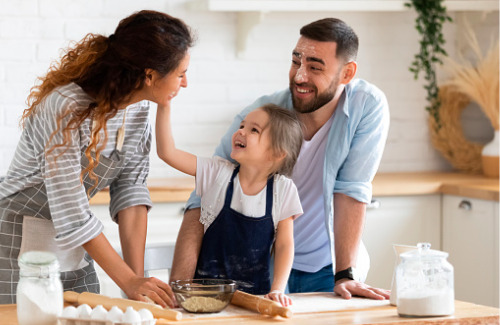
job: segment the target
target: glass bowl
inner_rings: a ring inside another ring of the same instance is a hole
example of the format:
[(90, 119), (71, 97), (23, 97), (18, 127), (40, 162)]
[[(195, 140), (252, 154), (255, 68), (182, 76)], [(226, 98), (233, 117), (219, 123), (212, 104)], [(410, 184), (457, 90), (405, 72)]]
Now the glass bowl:
[(237, 288), (236, 281), (225, 279), (192, 279), (190, 280), (178, 280), (171, 283), (171, 287), (175, 295), (178, 304), (185, 310), (192, 313), (214, 313), (222, 311), (229, 303), (233, 295)]

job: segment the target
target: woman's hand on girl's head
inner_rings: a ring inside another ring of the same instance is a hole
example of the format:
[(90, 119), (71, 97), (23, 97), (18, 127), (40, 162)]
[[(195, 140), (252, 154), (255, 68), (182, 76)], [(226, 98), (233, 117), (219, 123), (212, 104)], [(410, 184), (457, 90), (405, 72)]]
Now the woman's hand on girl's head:
[(158, 279), (153, 277), (147, 278), (137, 276), (130, 282), (126, 291), (125, 292), (130, 299), (146, 302), (153, 302), (163, 307), (167, 307), (174, 308), (177, 304), (172, 290), (170, 286), (162, 281)]
[(273, 290), (263, 297), (280, 303), (281, 303), (282, 306), (285, 307), (292, 305), (292, 301), (290, 297), (286, 296), (282, 291), (278, 290)]

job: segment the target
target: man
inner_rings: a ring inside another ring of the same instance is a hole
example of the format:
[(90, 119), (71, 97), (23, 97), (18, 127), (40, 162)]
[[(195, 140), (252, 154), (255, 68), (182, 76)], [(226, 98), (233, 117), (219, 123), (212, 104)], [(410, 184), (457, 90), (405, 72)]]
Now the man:
[[(371, 183), (380, 162), (389, 126), (389, 111), (385, 96), (379, 89), (363, 80), (353, 80), (357, 67), (356, 58), (358, 46), (358, 38), (352, 29), (340, 19), (327, 18), (306, 25), (300, 31), (301, 35), (292, 54), (289, 89), (262, 97), (242, 111), (235, 119), (216, 150), (215, 154), (230, 160), (231, 136), (248, 112), (266, 103), (273, 103), (296, 111), (304, 126), (304, 142), (292, 177), (298, 189), (304, 214), (294, 222), (295, 257), (288, 284), (289, 292), (333, 291), (347, 299), (354, 295), (384, 300), (390, 296), (388, 291), (371, 287), (363, 283), (369, 269), (369, 258), (361, 241), (366, 205), (371, 199)], [(172, 273), (172, 279), (189, 278), (194, 274), (204, 227), (199, 223), (199, 199), (191, 195), (177, 241)]]

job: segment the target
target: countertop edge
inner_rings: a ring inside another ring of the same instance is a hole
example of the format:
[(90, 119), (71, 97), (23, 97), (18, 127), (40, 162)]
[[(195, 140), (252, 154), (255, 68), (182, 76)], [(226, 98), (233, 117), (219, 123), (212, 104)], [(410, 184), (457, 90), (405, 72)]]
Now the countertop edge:
[[(499, 179), (491, 178), (487, 178), (481, 175), (474, 175), (458, 173), (436, 172), (404, 172), (400, 173), (380, 173), (376, 175), (372, 183), (373, 191), (373, 197), (422, 195), (443, 194), (454, 195), (486, 200), (499, 201)], [(182, 178), (155, 178), (148, 180), (148, 185), (153, 203), (163, 203), (186, 202), (195, 187), (195, 181), (193, 177), (184, 177)], [(93, 205), (109, 204), (109, 189), (104, 189), (93, 197), (89, 202)]]

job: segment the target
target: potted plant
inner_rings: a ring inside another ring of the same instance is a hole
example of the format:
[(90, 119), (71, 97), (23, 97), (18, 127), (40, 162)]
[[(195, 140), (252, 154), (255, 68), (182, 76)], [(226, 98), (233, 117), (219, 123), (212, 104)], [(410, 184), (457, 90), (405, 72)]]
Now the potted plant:
[(439, 113), (440, 102), (435, 69), (437, 64), (442, 64), (442, 56), (447, 56), (447, 53), (443, 47), (445, 40), (442, 32), (444, 23), (448, 21), (451, 23), (452, 19), (447, 13), (446, 8), (443, 4), (443, 0), (411, 0), (405, 4), (406, 7), (413, 8), (417, 14), (415, 21), (415, 27), (421, 37), (419, 42), (420, 44), (420, 49), (418, 53), (414, 55), (414, 59), (409, 69), (414, 74), (414, 78), (418, 79), (420, 72), (424, 72), (424, 78), (426, 82), (424, 86), (427, 92), (427, 96), (428, 106), (425, 107), (431, 118), (435, 120), (438, 130), (441, 125)]

